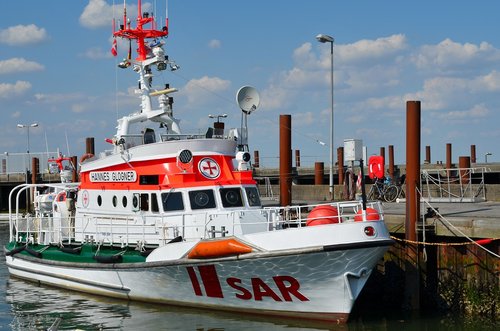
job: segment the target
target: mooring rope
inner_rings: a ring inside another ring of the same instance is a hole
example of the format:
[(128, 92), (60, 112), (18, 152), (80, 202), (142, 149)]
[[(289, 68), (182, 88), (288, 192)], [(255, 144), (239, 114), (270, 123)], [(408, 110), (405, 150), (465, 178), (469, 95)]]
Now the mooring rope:
[[(475, 240), (471, 238), (464, 233), (456, 227), (449, 221), (436, 209), (427, 201), (421, 199), (422, 203), (426, 204), (435, 214), (441, 222), (445, 222), (448, 226), (452, 228), (462, 236), (466, 238), (469, 242), (455, 243), (442, 243), (426, 242), (425, 237), (425, 232), (424, 230), (424, 234), (423, 241), (414, 241), (405, 239), (401, 239), (393, 236), (391, 236), (392, 239), (397, 241), (407, 243), (420, 245), (427, 246), (455, 246), (472, 245), (476, 245), (490, 254), (497, 258), (500, 258), (500, 255), (495, 253), (482, 245), (484, 244), (488, 244), (496, 240), (499, 240), (500, 238), (494, 238)], [(421, 192), (418, 187), (416, 189), (417, 193), (422, 197)], [(423, 221), (425, 231), (425, 226)]]

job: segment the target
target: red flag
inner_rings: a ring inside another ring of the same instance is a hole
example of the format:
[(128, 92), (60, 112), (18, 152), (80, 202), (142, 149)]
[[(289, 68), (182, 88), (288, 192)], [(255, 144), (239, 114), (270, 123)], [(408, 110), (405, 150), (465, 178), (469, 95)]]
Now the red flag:
[(113, 40), (111, 51), (111, 52), (113, 56), (117, 56), (117, 42), (115, 37)]

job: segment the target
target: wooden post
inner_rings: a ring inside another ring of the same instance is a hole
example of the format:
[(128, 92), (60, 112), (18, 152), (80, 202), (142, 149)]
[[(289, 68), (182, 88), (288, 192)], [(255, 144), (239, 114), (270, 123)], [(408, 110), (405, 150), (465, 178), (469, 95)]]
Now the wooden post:
[(344, 148), (342, 147), (338, 147), (337, 149), (337, 153), (338, 171), (338, 183), (339, 185), (343, 185), (344, 183)]
[(315, 172), (314, 170), (315, 176), (315, 185), (323, 185), (324, 171), (324, 163), (322, 162), (316, 162), (315, 165)]
[(447, 143), (446, 146), (446, 169), (448, 169), (447, 172), (447, 177), (449, 177), (451, 176), (452, 160), (452, 145), (451, 143)]
[(259, 168), (260, 165), (259, 152), (260, 151), (256, 150), (254, 152), (254, 168)]
[[(420, 216), (420, 195), (418, 191), (420, 184), (420, 164), (421, 120), (421, 106), (420, 101), (407, 101), (406, 134), (406, 165), (407, 169), (406, 186), (406, 205), (405, 236), (406, 240), (413, 242), (417, 240), (416, 231), (416, 223)], [(410, 309), (415, 310), (420, 309), (420, 278), (418, 270), (419, 264), (418, 245), (408, 242), (406, 246), (405, 277), (405, 298), (406, 304)]]
[(291, 141), (291, 115), (280, 115), (280, 206), (287, 206), (291, 205), (292, 198), (291, 195), (292, 173), (292, 164)]
[(389, 166), (388, 168), (389, 176), (394, 183), (395, 176), (394, 175), (394, 147), (393, 145), (389, 145), (388, 148), (388, 152)]
[(469, 156), (460, 156), (459, 159), (459, 164), (460, 172), (459, 170), (460, 176), (460, 180), (461, 184), (468, 184), (469, 182), (470, 177), (471, 159)]
[(299, 168), (301, 166), (300, 151), (301, 150), (295, 150), (295, 158), (296, 168)]

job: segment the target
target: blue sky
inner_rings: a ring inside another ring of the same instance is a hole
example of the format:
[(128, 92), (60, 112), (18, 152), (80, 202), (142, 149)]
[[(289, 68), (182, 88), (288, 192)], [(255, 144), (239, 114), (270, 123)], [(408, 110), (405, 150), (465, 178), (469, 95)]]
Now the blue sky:
[[(242, 85), (252, 85), (260, 91), (262, 105), (248, 118), (250, 150), (259, 150), (262, 166), (274, 167), (278, 165), (278, 126), (280, 114), (292, 114), (292, 149), (300, 149), (303, 165), (311, 165), (318, 160), (328, 164), (329, 148), (317, 141), (329, 142), (330, 82), (330, 45), (316, 42), (315, 35), (322, 33), (334, 36), (335, 97), (334, 147), (342, 146), (344, 138), (362, 139), (370, 154), (378, 153), (381, 146), (394, 145), (396, 162), (403, 163), (405, 159), (406, 100), (422, 101), (422, 162), (426, 144), (431, 146), (433, 162), (445, 160), (446, 144), (451, 142), (453, 162), (458, 163), (458, 157), (470, 155), (470, 145), (475, 144), (478, 161), (483, 161), (485, 152), (493, 153), (487, 160), (497, 162), (500, 158), (500, 21), (500, 1), (457, 2), (453, 1), (350, 1), (316, 0), (306, 1), (264, 0), (243, 1), (233, 0), (169, 0), (170, 33), (165, 50), (182, 69), (155, 76), (156, 87), (168, 83), (180, 90), (175, 96), (174, 115), (179, 118), (184, 132), (204, 132), (211, 121), (209, 114), (228, 114), (226, 127), (240, 126), (241, 116), (235, 101), (235, 93)], [(117, 59), (110, 56), (111, 38), (112, 1), (19, 0), (3, 1), (0, 18), (0, 152), (23, 152), (27, 149), (26, 130), (16, 128), (17, 124), (39, 123), (39, 127), (30, 129), (30, 152), (61, 149), (67, 155), (66, 135), (71, 155), (84, 154), (86, 137), (95, 137), (97, 151), (109, 147), (103, 140), (113, 136), (117, 118), (138, 110), (139, 101), (133, 95), (137, 77), (131, 71), (116, 68), (116, 62), (126, 55), (126, 44), (120, 45)], [(165, 18), (165, 1), (143, 2), (143, 9), (158, 8), (156, 17)], [(135, 1), (127, 1), (129, 17), (136, 17)], [(120, 17), (123, 1), (116, 0), (115, 16)]]

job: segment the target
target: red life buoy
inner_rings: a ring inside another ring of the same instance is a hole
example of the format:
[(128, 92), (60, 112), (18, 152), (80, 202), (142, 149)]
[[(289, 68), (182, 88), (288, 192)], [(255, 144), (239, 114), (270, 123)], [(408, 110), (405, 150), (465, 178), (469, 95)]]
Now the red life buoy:
[(371, 179), (378, 178), (380, 179), (384, 177), (384, 158), (383, 156), (379, 156), (373, 155), (375, 156), (370, 156), (368, 164), (369, 176)]

